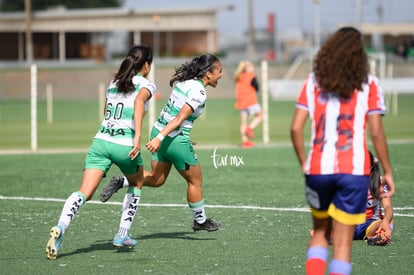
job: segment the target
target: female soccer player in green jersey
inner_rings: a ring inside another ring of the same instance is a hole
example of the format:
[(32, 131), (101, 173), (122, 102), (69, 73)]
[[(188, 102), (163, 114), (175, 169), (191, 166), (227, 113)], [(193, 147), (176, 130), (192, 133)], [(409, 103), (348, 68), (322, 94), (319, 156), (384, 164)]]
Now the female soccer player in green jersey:
[(104, 117), (99, 129), (94, 138), (85, 158), (85, 162), (81, 184), (79, 190), (73, 193), (67, 198), (56, 226), (52, 227), (50, 231), (50, 238), (46, 246), (46, 254), (49, 259), (56, 259), (65, 232), (80, 208), (86, 201), (90, 200), (102, 179), (106, 175), (112, 164), (117, 165), (131, 184), (125, 195), (119, 229), (113, 240), (113, 246), (118, 247), (133, 247), (138, 243), (127, 233), (131, 226), (139, 204), (143, 179), (143, 163), (140, 152), (141, 148), (140, 142), (142, 121), (147, 108), (149, 99), (154, 95), (156, 88), (154, 84), (148, 81), (146, 77), (150, 71), (153, 57), (152, 50), (144, 46), (134, 46), (129, 51), (107, 89)]
[[(150, 142), (146, 143), (146, 148), (153, 154), (151, 163), (152, 171), (144, 171), (144, 186), (159, 187), (164, 184), (173, 165), (180, 174), (187, 182), (187, 200), (194, 219), (192, 226), (193, 230), (201, 230), (214, 231), (219, 229), (220, 224), (206, 216), (202, 188), (202, 178), (201, 167), (190, 138), (190, 133), (194, 122), (204, 111), (207, 93), (206, 86), (216, 87), (222, 75), (222, 64), (216, 56), (210, 54), (206, 54), (195, 58), (176, 69), (170, 81), (172, 92), (159, 117), (152, 129)], [(103, 189), (100, 200), (105, 201), (109, 199), (111, 195), (128, 183), (124, 177), (117, 176), (112, 178), (109, 184)]]

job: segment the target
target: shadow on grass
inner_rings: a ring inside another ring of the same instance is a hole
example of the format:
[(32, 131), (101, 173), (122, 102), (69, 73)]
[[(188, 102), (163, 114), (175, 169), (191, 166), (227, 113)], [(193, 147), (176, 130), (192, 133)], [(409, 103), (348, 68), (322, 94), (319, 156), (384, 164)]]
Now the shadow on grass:
[[(68, 253), (59, 253), (57, 258), (61, 258), (69, 256), (76, 255), (84, 253), (89, 253), (95, 251), (113, 250), (116, 253), (124, 253), (133, 252), (135, 248), (115, 248), (112, 244), (112, 240), (104, 240), (98, 241), (94, 244), (92, 244), (88, 247), (80, 248)], [(140, 240), (159, 239), (181, 239), (185, 240), (202, 241), (215, 240), (218, 238), (209, 238), (197, 237), (203, 234), (207, 234), (209, 232), (168, 232), (164, 233), (157, 233), (140, 236), (138, 239)], [(199, 235), (196, 237), (194, 236)]]
[(63, 258), (63, 257), (75, 255), (97, 251), (112, 250), (116, 253), (134, 252), (133, 251), (135, 250), (132, 248), (126, 248), (128, 247), (118, 249), (113, 246), (112, 244), (112, 240), (104, 240), (100, 241), (96, 241), (98, 242), (94, 244), (91, 244), (89, 247), (79, 248), (71, 252), (67, 253), (60, 253), (58, 254), (58, 258)]
[(170, 239), (174, 239), (193, 240), (201, 241), (208, 240), (216, 240), (216, 238), (206, 238), (194, 237), (197, 235), (205, 234), (200, 232), (199, 233), (195, 232), (194, 233), (186, 231), (187, 232), (173, 232), (157, 233), (145, 235), (144, 235), (138, 238), (142, 240), (151, 239), (163, 239), (161, 238)]

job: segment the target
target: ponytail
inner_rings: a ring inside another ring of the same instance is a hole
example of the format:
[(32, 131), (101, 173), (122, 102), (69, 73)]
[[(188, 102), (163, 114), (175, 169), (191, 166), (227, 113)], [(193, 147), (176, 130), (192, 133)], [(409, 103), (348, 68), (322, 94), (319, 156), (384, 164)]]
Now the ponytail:
[(135, 75), (141, 70), (147, 61), (150, 65), (152, 62), (153, 56), (151, 48), (144, 46), (133, 46), (129, 51), (127, 55), (122, 62), (118, 71), (114, 77), (119, 92), (130, 92), (134, 90), (135, 86), (132, 80)]
[(186, 63), (175, 69), (175, 73), (170, 80), (169, 84), (170, 84), (171, 88), (176, 81), (180, 82), (191, 79), (201, 79), (208, 71), (212, 71), (214, 63), (219, 60), (217, 57), (211, 54), (206, 54), (198, 57), (194, 57), (191, 61)]

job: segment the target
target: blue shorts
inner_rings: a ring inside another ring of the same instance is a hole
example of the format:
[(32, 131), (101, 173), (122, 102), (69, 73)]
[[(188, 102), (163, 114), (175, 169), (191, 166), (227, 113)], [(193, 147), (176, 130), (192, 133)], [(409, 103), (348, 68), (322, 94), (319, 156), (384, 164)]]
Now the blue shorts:
[(306, 175), (306, 197), (307, 201), (311, 207), (312, 215), (317, 218), (324, 219), (330, 217), (344, 224), (353, 225), (360, 224), (365, 222), (365, 214), (367, 195), (367, 191), (369, 187), (370, 180), (369, 176), (362, 176), (347, 174), (333, 174), (331, 175)]
[[(366, 223), (356, 225), (354, 232), (354, 235), (353, 240), (365, 240), (369, 231), (370, 231), (371, 226), (373, 226), (377, 223), (381, 223), (383, 221), (380, 219), (368, 219), (364, 222)], [(391, 231), (393, 232), (394, 230), (394, 223), (391, 223), (390, 226)]]
[(353, 240), (364, 240), (366, 236), (367, 231), (366, 233), (368, 227), (375, 222), (381, 222), (381, 220), (375, 219), (368, 219), (362, 224), (358, 224), (355, 228)]

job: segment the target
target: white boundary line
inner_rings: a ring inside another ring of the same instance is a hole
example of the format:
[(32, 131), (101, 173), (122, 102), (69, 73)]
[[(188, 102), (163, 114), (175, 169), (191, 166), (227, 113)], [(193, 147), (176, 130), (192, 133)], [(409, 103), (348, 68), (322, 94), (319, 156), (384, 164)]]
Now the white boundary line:
[[(302, 208), (286, 208), (270, 207), (266, 207), (243, 205), (206, 205), (207, 208), (228, 209), (243, 209), (258, 210), (269, 211), (292, 212), (310, 212), (309, 208), (306, 207)], [(0, 200), (21, 200), (34, 201), (57, 202), (65, 202), (65, 199), (51, 198), (28, 197), (14, 196), (8, 196), (10, 197), (0, 195)], [(186, 208), (189, 205), (183, 204), (161, 204), (141, 203), (140, 206), (151, 207), (182, 207)], [(399, 211), (414, 210), (414, 207), (394, 207), (394, 216), (409, 217), (414, 217), (414, 214), (403, 214), (395, 213), (395, 211)], [(122, 205), (121, 202), (103, 202), (95, 200), (91, 200), (86, 203), (91, 204), (95, 204), (118, 205)]]

